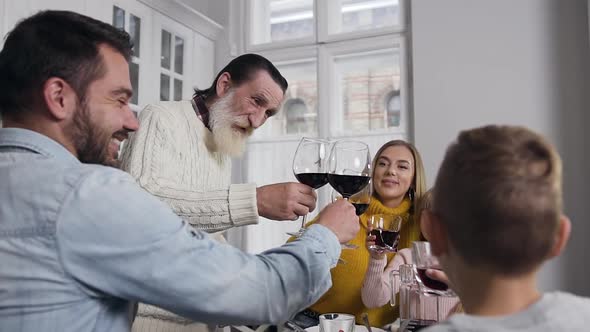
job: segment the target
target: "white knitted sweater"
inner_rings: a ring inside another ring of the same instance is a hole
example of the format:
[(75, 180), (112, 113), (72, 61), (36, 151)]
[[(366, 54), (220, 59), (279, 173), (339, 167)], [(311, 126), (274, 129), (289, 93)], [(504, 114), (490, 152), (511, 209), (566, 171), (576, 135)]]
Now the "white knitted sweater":
[[(231, 157), (210, 150), (211, 133), (197, 116), (189, 100), (179, 102), (164, 102), (160, 104), (147, 106), (139, 115), (140, 129), (130, 136), (123, 148), (122, 157), (122, 169), (131, 174), (138, 182), (141, 187), (170, 205), (175, 213), (196, 228), (209, 232), (221, 231), (232, 227), (258, 223), (255, 184), (230, 184), (231, 176)], [(140, 304), (137, 316), (133, 326), (133, 331), (167, 332), (203, 332), (209, 330), (206, 325), (193, 322), (151, 305)]]
[(179, 102), (163, 102), (157, 105), (149, 105), (139, 114), (140, 127), (124, 145), (122, 155), (122, 169), (131, 174), (144, 189), (169, 204), (175, 213), (195, 227), (210, 232), (221, 231), (232, 227), (258, 223), (255, 184), (230, 184), (231, 176), (231, 157), (214, 151), (209, 148), (212, 135), (196, 115), (189, 100)]

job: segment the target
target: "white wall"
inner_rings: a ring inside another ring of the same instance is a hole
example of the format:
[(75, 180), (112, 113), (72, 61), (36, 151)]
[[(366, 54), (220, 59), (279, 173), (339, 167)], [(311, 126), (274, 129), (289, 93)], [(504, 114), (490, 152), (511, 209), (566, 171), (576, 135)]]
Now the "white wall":
[(589, 137), (583, 131), (588, 122), (587, 109), (590, 105), (588, 91), (590, 72), (590, 59), (588, 29), (588, 3), (584, 0), (488, 0), (412, 0), (413, 55), (413, 95), (416, 143), (423, 155), (431, 184), (448, 143), (455, 138), (459, 130), (490, 123), (516, 124), (528, 126), (546, 135), (559, 149), (564, 161), (565, 212), (571, 216), (574, 230), (569, 247), (563, 256), (544, 267), (540, 285), (545, 289), (565, 289), (590, 296), (590, 286), (585, 281), (587, 273), (585, 252), (590, 251), (590, 245), (584, 236), (590, 232), (590, 212), (587, 203), (590, 165), (587, 157)]

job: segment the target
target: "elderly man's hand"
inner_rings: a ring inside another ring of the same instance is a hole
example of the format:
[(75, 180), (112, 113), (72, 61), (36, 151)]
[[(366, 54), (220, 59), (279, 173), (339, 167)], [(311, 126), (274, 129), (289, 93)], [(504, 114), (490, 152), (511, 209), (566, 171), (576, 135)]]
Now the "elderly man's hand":
[(291, 182), (287, 183), (281, 183), (268, 185), (257, 188), (257, 204), (259, 215), (272, 220), (296, 220), (299, 216), (303, 216), (315, 209), (317, 196), (312, 188), (300, 183)]

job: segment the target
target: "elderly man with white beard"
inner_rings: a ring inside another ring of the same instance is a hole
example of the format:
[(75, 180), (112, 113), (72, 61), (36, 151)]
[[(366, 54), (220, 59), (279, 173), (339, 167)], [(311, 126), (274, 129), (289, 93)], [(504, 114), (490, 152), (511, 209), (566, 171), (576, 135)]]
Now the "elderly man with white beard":
[[(239, 226), (258, 223), (259, 216), (274, 220), (294, 220), (315, 208), (316, 196), (311, 187), (298, 183), (282, 183), (258, 187), (254, 184), (231, 184), (231, 157), (240, 156), (245, 148), (247, 138), (270, 117), (277, 112), (283, 100), (288, 83), (272, 63), (263, 57), (255, 54), (245, 54), (236, 58), (220, 71), (210, 87), (204, 90), (196, 90), (193, 99), (189, 101), (167, 102), (147, 106), (139, 115), (140, 129), (130, 136), (123, 149), (121, 168), (132, 175), (144, 189), (169, 204), (174, 212), (196, 228), (210, 232), (216, 232)], [(143, 325), (152, 329), (157, 325), (162, 327), (157, 331), (199, 331), (198, 324), (188, 327), (183, 319), (151, 306), (141, 305), (133, 330), (140, 331)]]

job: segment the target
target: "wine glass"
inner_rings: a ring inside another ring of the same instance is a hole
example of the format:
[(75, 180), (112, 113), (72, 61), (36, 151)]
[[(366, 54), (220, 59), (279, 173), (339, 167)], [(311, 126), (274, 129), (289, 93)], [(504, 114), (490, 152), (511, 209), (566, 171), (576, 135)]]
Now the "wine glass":
[[(328, 180), (330, 184), (343, 198), (348, 200), (353, 204), (357, 203), (360, 208), (355, 207), (358, 213), (364, 206), (368, 206), (370, 199), (370, 192), (362, 194), (363, 189), (372, 190), (372, 186), (367, 186), (370, 184), (371, 168), (370, 154), (368, 146), (363, 142), (348, 140), (334, 142), (330, 155), (328, 163)], [(358, 248), (357, 246), (348, 243), (342, 245), (342, 249)], [(351, 200), (352, 196), (358, 193), (358, 200)], [(363, 196), (367, 205), (361, 205), (361, 198)]]
[(397, 248), (399, 237), (399, 233), (403, 220), (402, 216), (389, 214), (375, 214), (368, 220), (368, 224), (370, 231), (369, 235), (375, 235), (375, 243), (368, 248), (370, 250), (380, 252), (397, 252)]
[(353, 195), (361, 191), (369, 183), (371, 174), (371, 165), (369, 149), (365, 143), (357, 141), (346, 140), (334, 142), (330, 155), (328, 163), (328, 181), (333, 188), (342, 195), (344, 199), (348, 199)]
[[(303, 137), (299, 143), (293, 161), (293, 172), (298, 181), (315, 189), (317, 189), (328, 183), (325, 164), (328, 156), (329, 141), (321, 139)], [(305, 231), (306, 215), (302, 216), (302, 223), (300, 229), (296, 232), (289, 232), (288, 235), (296, 237), (300, 237)]]
[(437, 257), (432, 254), (431, 250), (430, 243), (425, 241), (414, 241), (412, 244), (412, 257), (415, 263), (415, 275), (421, 291), (422, 293), (442, 296), (457, 296), (448, 286), (448, 285), (442, 282), (431, 278), (426, 275), (426, 269), (435, 269), (440, 270), (441, 268)]
[[(368, 184), (362, 189), (357, 193), (350, 196), (349, 201), (355, 208), (355, 214), (358, 216), (362, 215), (368, 208), (370, 204), (372, 196), (372, 181), (369, 180)], [(331, 195), (331, 201), (333, 202), (340, 199), (344, 197), (335, 190), (332, 190)]]

